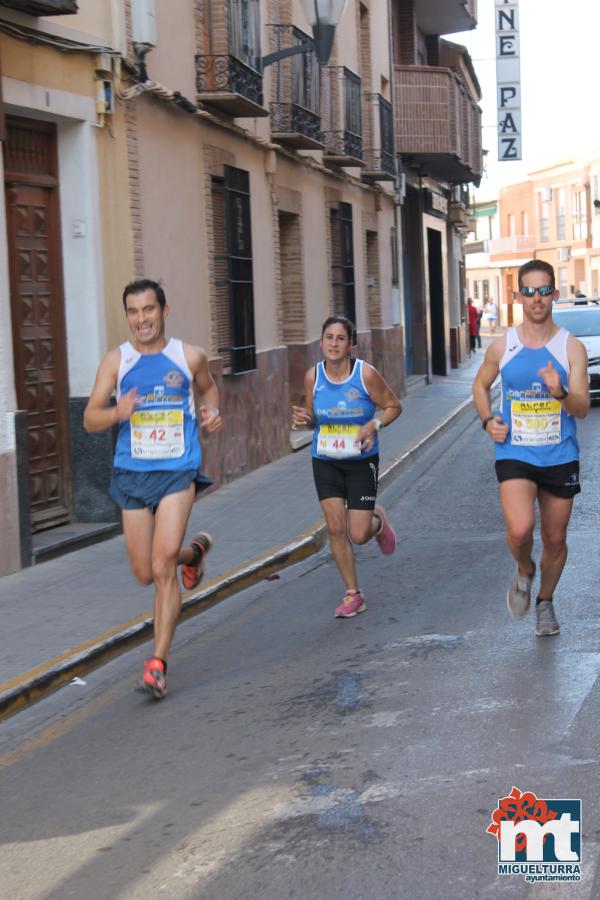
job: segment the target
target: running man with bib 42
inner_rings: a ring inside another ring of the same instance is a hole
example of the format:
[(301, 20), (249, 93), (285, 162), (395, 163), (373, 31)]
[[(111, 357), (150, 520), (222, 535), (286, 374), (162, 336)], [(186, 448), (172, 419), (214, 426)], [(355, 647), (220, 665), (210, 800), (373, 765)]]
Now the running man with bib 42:
[[(359, 359), (351, 359), (353, 324), (344, 316), (332, 316), (323, 324), (321, 342), (324, 360), (308, 370), (305, 376), (306, 407), (293, 407), (292, 427), (315, 427), (312, 449), (313, 472), (318, 495), (324, 515), (333, 555), (346, 589), (345, 596), (334, 612), (337, 617), (348, 618), (366, 610), (364, 595), (358, 585), (354, 555), (351, 543), (365, 544), (374, 536), (383, 554), (392, 554), (396, 547), (396, 535), (382, 507), (376, 505), (379, 459), (378, 432), (401, 414), (400, 402), (385, 381), (373, 367)], [(374, 415), (377, 407), (382, 411), (378, 419)]]
[[(575, 418), (584, 418), (589, 410), (589, 400), (586, 350), (581, 342), (553, 322), (552, 305), (557, 296), (553, 266), (543, 260), (531, 260), (519, 268), (519, 295), (523, 310), (523, 322), (490, 345), (474, 382), (473, 395), (483, 428), (496, 445), (496, 468), (509, 548), (516, 562), (516, 573), (507, 591), (507, 603), (510, 615), (518, 619), (526, 614), (530, 606), (531, 588), (537, 569), (532, 557), (536, 498), (539, 505), (543, 549), (540, 563), (541, 577), (536, 606), (536, 635), (541, 636), (557, 634), (560, 630), (553, 607), (553, 595), (567, 559), (566, 535), (574, 498), (579, 491), (579, 450)], [(490, 389), (499, 372), (501, 377), (501, 398), (499, 414), (491, 413)]]
[[(213, 543), (208, 533), (199, 532), (188, 547), (181, 547), (196, 493), (212, 482), (200, 474), (201, 453), (193, 390), (201, 396), (200, 423), (210, 433), (222, 428), (218, 405), (218, 390), (209, 372), (207, 358), (203, 351), (176, 339), (165, 339), (165, 323), (169, 310), (162, 287), (154, 281), (142, 280), (127, 285), (122, 298), (133, 340), (108, 353), (100, 366), (83, 419), (87, 432), (101, 432), (119, 424), (110, 494), (122, 510), (124, 536), (132, 571), (140, 583), (155, 586), (154, 621), (154, 656), (146, 661), (138, 687), (160, 700), (166, 693), (167, 658), (181, 607), (181, 592), (177, 578), (177, 565), (181, 566), (182, 582), (187, 589), (197, 587), (204, 573), (204, 558)], [(108, 406), (112, 393), (116, 392), (116, 406)]]

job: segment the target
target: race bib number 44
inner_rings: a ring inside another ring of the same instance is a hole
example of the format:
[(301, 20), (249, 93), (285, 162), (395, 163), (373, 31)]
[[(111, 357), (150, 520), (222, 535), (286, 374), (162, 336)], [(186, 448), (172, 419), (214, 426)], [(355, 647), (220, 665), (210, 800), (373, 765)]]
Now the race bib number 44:
[(554, 399), (523, 401), (513, 400), (511, 404), (511, 440), (514, 445), (538, 446), (559, 444), (561, 440), (561, 406), (559, 401)]
[(184, 431), (184, 417), (183, 410), (174, 410), (139, 410), (133, 413), (130, 420), (131, 436), (131, 453), (133, 458), (151, 460), (176, 458), (182, 456), (185, 450)]
[(357, 439), (360, 429), (358, 425), (329, 424), (320, 426), (317, 445), (319, 455), (336, 459), (355, 458), (361, 455), (361, 449)]

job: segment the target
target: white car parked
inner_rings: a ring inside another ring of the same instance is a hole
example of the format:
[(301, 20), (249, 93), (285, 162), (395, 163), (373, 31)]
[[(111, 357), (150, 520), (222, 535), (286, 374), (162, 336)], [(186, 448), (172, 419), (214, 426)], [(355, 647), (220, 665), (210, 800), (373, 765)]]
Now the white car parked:
[(600, 298), (594, 297), (567, 301), (559, 300), (553, 305), (553, 319), (556, 324), (565, 328), (585, 345), (588, 355), (588, 373), (590, 385), (590, 399), (595, 400), (600, 400)]

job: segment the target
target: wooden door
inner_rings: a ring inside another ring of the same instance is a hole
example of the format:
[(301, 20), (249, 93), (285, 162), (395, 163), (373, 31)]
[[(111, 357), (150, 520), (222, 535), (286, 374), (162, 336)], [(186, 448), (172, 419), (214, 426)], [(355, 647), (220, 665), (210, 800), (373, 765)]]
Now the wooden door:
[(18, 406), (27, 412), (31, 528), (36, 531), (66, 522), (70, 517), (70, 483), (68, 421), (68, 394), (63, 296), (55, 127), (51, 124), (8, 118), (5, 151), (5, 183), (8, 229), (11, 304), (15, 375)]

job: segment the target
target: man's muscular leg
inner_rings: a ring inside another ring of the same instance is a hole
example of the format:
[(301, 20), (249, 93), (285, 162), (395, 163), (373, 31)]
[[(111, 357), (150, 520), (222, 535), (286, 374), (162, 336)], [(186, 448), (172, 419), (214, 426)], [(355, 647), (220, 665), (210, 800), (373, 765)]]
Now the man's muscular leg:
[(543, 545), (543, 551), (540, 564), (541, 578), (539, 593), (540, 598), (551, 599), (560, 578), (566, 562), (568, 550), (566, 541), (567, 529), (573, 505), (573, 498), (564, 498), (556, 496), (545, 490), (540, 490), (539, 501), (541, 520), (541, 534)]
[(531, 575), (534, 570), (534, 564), (532, 559), (533, 535), (535, 524), (535, 502), (537, 494), (537, 486), (534, 482), (524, 479), (511, 479), (500, 483), (499, 488), (499, 493), (505, 521), (507, 544), (522, 574)]
[(170, 494), (162, 499), (155, 513), (155, 522), (152, 546), (152, 575), (155, 586), (154, 623), (154, 636), (155, 656), (166, 661), (181, 608), (181, 591), (177, 577), (177, 567), (182, 556), (186, 555), (181, 548), (195, 496), (195, 489), (192, 483), (186, 491)]

